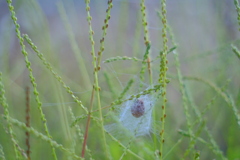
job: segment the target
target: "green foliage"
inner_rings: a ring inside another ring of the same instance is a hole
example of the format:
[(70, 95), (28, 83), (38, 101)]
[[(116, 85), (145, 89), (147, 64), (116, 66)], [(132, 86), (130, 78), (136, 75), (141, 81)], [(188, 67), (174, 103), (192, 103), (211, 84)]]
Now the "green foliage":
[[(239, 151), (240, 115), (240, 86), (239, 40), (236, 33), (240, 23), (240, 9), (238, 0), (234, 0), (231, 4), (224, 6), (203, 1), (199, 4), (194, 4), (201, 9), (195, 9), (189, 1), (183, 1), (175, 6), (170, 3), (178, 3), (164, 0), (158, 1), (138, 1), (110, 0), (106, 2), (100, 1), (60, 1), (56, 4), (57, 8), (49, 5), (53, 13), (48, 13), (40, 1), (16, 1), (6, 0), (5, 4), (9, 10), (1, 10), (0, 14), (5, 18), (0, 19), (1, 36), (0, 45), (0, 159), (69, 159), (165, 159), (240, 159)], [(131, 110), (133, 105), (138, 108), (140, 103), (143, 115), (135, 118)], [(128, 120), (139, 123), (135, 126), (131, 126), (132, 130), (124, 125)], [(140, 127), (150, 134), (138, 136), (137, 132)], [(120, 128), (107, 128), (116, 123)], [(30, 88), (31, 93), (25, 93), (26, 86)], [(228, 17), (235, 17), (233, 24)], [(49, 108), (46, 104), (53, 104)], [(29, 122), (23, 122), (28, 118)], [(30, 150), (30, 156), (27, 151)]]

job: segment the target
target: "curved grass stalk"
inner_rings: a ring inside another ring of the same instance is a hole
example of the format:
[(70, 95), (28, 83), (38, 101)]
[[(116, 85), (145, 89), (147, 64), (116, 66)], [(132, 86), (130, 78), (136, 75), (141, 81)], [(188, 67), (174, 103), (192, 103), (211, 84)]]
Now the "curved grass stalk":
[[(157, 57), (150, 61), (148, 59), (144, 58), (145, 60), (146, 61), (136, 58), (138, 57), (130, 57), (124, 56), (120, 56), (109, 58), (104, 61), (104, 63), (108, 63), (116, 61), (125, 60), (131, 60), (137, 62), (141, 62), (145, 64), (147, 63), (149, 64), (160, 58), (160, 55), (157, 56)], [(149, 54), (150, 46), (148, 46), (145, 53), (144, 57), (147, 57)], [(178, 46), (173, 46), (175, 47), (170, 48), (167, 53), (168, 54), (174, 51), (177, 47)], [(145, 74), (145, 71), (144, 70), (147, 67), (145, 66), (144, 69), (142, 69), (141, 68), (140, 74), (142, 71), (143, 70)], [(160, 54), (164, 53), (162, 52), (164, 51), (160, 51)], [(148, 64), (148, 70), (150, 66)]]
[(231, 44), (232, 50), (239, 59), (240, 59), (240, 52), (238, 48), (232, 44), (232, 46)]
[(216, 147), (212, 142), (210, 143), (199, 137), (194, 136), (196, 135), (190, 134), (188, 132), (181, 130), (177, 131), (184, 136), (188, 137), (192, 137), (194, 140), (198, 140), (200, 142), (204, 144), (217, 155), (222, 156), (220, 157), (224, 160), (228, 160), (223, 156), (223, 153), (217, 148)]
[[(219, 95), (215, 95), (209, 102), (204, 109), (205, 110), (203, 110), (197, 114), (196, 113), (197, 117), (197, 120), (196, 118), (195, 122), (192, 123), (192, 126), (195, 126), (196, 124), (202, 122), (200, 121), (204, 121), (203, 120), (202, 116), (209, 110), (211, 106), (213, 106), (214, 103)], [(229, 83), (231, 81), (227, 81), (227, 82), (222, 88), (221, 86), (221, 91), (224, 91), (226, 87)], [(189, 98), (190, 105), (194, 106), (194, 105), (191, 98)], [(195, 107), (194, 110), (197, 110), (197, 107)]]
[(240, 115), (239, 115), (237, 107), (236, 108), (235, 104), (230, 95), (225, 94), (221, 89), (214, 84), (207, 80), (199, 77), (195, 77), (185, 76), (184, 79), (189, 80), (193, 80), (201, 82), (207, 84), (209, 86), (225, 100), (229, 107), (231, 107), (233, 110), (233, 112), (236, 118), (238, 126), (240, 127)]
[(70, 150), (63, 147), (63, 145), (59, 144), (58, 143), (47, 136), (39, 132), (32, 127), (27, 127), (26, 124), (19, 121), (13, 118), (9, 117), (10, 122), (15, 125), (34, 135), (38, 138), (40, 138), (40, 139), (49, 143), (54, 147), (59, 149), (65, 152), (76, 159), (82, 159), (82, 158), (76, 155), (75, 154), (75, 153)]
[[(189, 112), (189, 107), (187, 103), (188, 101), (188, 97), (186, 92), (186, 88), (184, 83), (183, 81), (183, 77), (181, 73), (179, 60), (178, 53), (176, 52), (173, 54), (175, 55), (174, 58), (175, 56), (176, 67), (178, 79), (180, 86), (180, 91), (182, 95), (184, 111), (186, 118), (188, 130), (189, 134), (193, 134), (193, 132), (191, 126), (192, 126), (191, 122), (191, 118)], [(191, 136), (190, 139), (190, 145), (188, 150), (186, 150), (185, 154), (184, 152), (184, 157), (186, 157), (194, 146), (195, 142), (195, 141)]]
[(17, 147), (17, 142), (14, 135), (11, 122), (10, 121), (9, 111), (8, 108), (9, 108), (7, 103), (6, 101), (5, 94), (4, 96), (5, 92), (4, 87), (2, 81), (2, 72), (0, 72), (0, 103), (3, 107), (4, 112), (3, 115), (4, 115), (7, 122), (7, 126), (11, 141), (12, 141), (14, 153), (15, 153), (15, 158), (18, 159), (20, 158), (18, 154), (19, 154), (16, 145)]
[(68, 34), (68, 38), (70, 42), (71, 47), (75, 56), (76, 56), (76, 59), (79, 65), (79, 70), (80, 70), (82, 75), (86, 75), (80, 78), (85, 80), (82, 82), (88, 86), (89, 86), (91, 81), (85, 64), (86, 63), (83, 58), (82, 55), (80, 48), (79, 48), (77, 43), (75, 39), (75, 36), (73, 32), (69, 21), (68, 20), (67, 14), (65, 10), (62, 2), (59, 2), (57, 5), (59, 12), (63, 22), (64, 22), (65, 28)]
[[(183, 81), (184, 78), (181, 73), (180, 69), (180, 65), (178, 56), (177, 52), (175, 52), (176, 70), (177, 68), (179, 83), (180, 81), (180, 90), (182, 94), (185, 111), (186, 111), (187, 108), (187, 113), (184, 114), (187, 115), (188, 113), (187, 101), (189, 101), (190, 105), (193, 109), (195, 113), (197, 116), (197, 120), (191, 124), (188, 121), (190, 121), (190, 119), (187, 119), (188, 126), (188, 131), (193, 133), (192, 129), (191, 129), (196, 123), (200, 121), (200, 123), (205, 124), (203, 118), (202, 120), (202, 116), (206, 110), (204, 110), (201, 114), (198, 110), (193, 103), (187, 92), (187, 91)], [(223, 155), (218, 146), (214, 140), (208, 129), (206, 125), (201, 125), (202, 127), (198, 129), (198, 131), (195, 136), (199, 134), (202, 130), (203, 129), (207, 134), (209, 138), (212, 145), (217, 151), (214, 153), (218, 153), (221, 158), (224, 159), (225, 159)], [(190, 142), (191, 140), (189, 147), (186, 151), (184, 155), (185, 158), (193, 148), (196, 142), (191, 136), (190, 138)], [(169, 32), (171, 41), (172, 41), (173, 45), (176, 45), (176, 43), (174, 39), (174, 36), (169, 25), (167, 27)], [(216, 98), (216, 95), (211, 102), (206, 109), (208, 109), (213, 102)], [(186, 118), (191, 118), (187, 116), (186, 116)], [(226, 86), (228, 84), (227, 82)]]
[[(131, 154), (138, 159), (143, 160), (145, 160), (143, 158), (136, 154), (134, 152), (127, 148), (119, 141), (117, 139), (104, 129), (104, 131), (109, 137), (110, 135), (110, 138), (114, 141), (119, 144), (119, 146), (126, 150), (127, 152)], [(93, 117), (91, 118), (96, 122), (97, 126), (101, 128), (101, 124), (99, 122), (99, 120), (98, 120)]]
[(3, 150), (3, 148), (1, 144), (0, 145), (0, 159), (5, 160), (6, 160)]
[(54, 71), (52, 66), (51, 65), (46, 59), (43, 54), (39, 51), (36, 45), (34, 45), (34, 44), (31, 40), (27, 34), (23, 34), (24, 38), (30, 46), (34, 51), (35, 53), (36, 51), (37, 55), (45, 66), (46, 68), (50, 70), (53, 75), (57, 80), (66, 90), (71, 96), (78, 105), (87, 113), (88, 113), (88, 110), (84, 107), (82, 103), (78, 98), (78, 97), (74, 95), (69, 86), (67, 86), (60, 76)]
[[(197, 124), (198, 122), (201, 126), (201, 129), (200, 127), (194, 136), (197, 137), (196, 135), (200, 134), (201, 130), (204, 129), (204, 130), (208, 137), (211, 145), (213, 146), (212, 149), (213, 153), (217, 154), (222, 159), (226, 159), (222, 152), (219, 148), (219, 147), (215, 141), (213, 137), (208, 129), (206, 125), (201, 125), (205, 123), (203, 118), (202, 117), (202, 116), (209, 108), (214, 102), (217, 96), (214, 96), (210, 102), (205, 109), (201, 112), (199, 112), (197, 108), (193, 103), (190, 96), (186, 90), (186, 94), (187, 100), (194, 111), (197, 117), (197, 119), (191, 124), (191, 128)], [(186, 151), (185, 153), (185, 157), (193, 147), (193, 145), (196, 143), (192, 143), (197, 141), (194, 141), (196, 140), (192, 141), (189, 147)], [(223, 90), (225, 87), (229, 82), (227, 82), (220, 90), (224, 91)], [(186, 79), (186, 77), (183, 77), (183, 79)], [(187, 133), (189, 136), (189, 133), (185, 132), (183, 133)], [(184, 88), (185, 90), (187, 89), (185, 88)], [(177, 77), (172, 77), (175, 78)]]
[[(83, 143), (84, 139), (84, 135), (83, 135), (81, 130), (79, 126), (80, 125), (75, 124), (79, 121), (76, 122), (77, 119), (76, 118), (74, 115), (72, 110), (70, 106), (68, 110), (69, 111), (71, 118), (73, 122), (72, 121), (71, 127), (75, 127), (77, 134), (78, 137), (76, 138), (79, 138)], [(87, 146), (86, 144), (86, 150), (88, 154), (90, 159), (92, 160), (93, 159), (92, 156), (91, 151)], [(87, 116), (86, 114), (84, 118), (88, 117)]]
[[(35, 99), (38, 105), (38, 109), (40, 113), (42, 122), (43, 122), (44, 129), (48, 137), (50, 138), (52, 137), (49, 132), (47, 125), (47, 121), (43, 112), (42, 108), (42, 104), (39, 97), (39, 93), (37, 89), (37, 85), (35, 79), (34, 75), (33, 77), (33, 72), (32, 70), (30, 61), (28, 59), (28, 54), (25, 49), (24, 40), (24, 39), (21, 35), (20, 29), (20, 25), (18, 24), (16, 15), (15, 14), (14, 7), (12, 6), (12, 2), (11, 0), (7, 0), (9, 10), (11, 14), (11, 19), (12, 19), (15, 26), (15, 30), (17, 38), (19, 39), (19, 43), (21, 47), (21, 51), (25, 59), (26, 66), (29, 72), (30, 81), (31, 81), (34, 91)], [(57, 158), (55, 150), (53, 146), (50, 141), (50, 143), (52, 150), (52, 154), (54, 159), (57, 160)]]
[(175, 149), (175, 147), (181, 143), (183, 139), (183, 137), (182, 137), (170, 148), (172, 149), (169, 149), (167, 153), (164, 155), (163, 159), (166, 159), (169, 154)]
[[(234, 5), (235, 5), (238, 17), (237, 20), (238, 18), (238, 24), (240, 27), (240, 8), (238, 0), (234, 0)], [(239, 29), (240, 31), (240, 28)]]
[(116, 98), (117, 96), (115, 90), (113, 86), (114, 86), (111, 81), (109, 77), (109, 74), (106, 72), (104, 72), (104, 76), (107, 84), (108, 84), (108, 86), (113, 98)]
[[(208, 128), (205, 124), (205, 122), (203, 118), (202, 117), (202, 116), (206, 110), (207, 108), (200, 113), (193, 103), (190, 97), (188, 96), (189, 98), (188, 99), (190, 104), (193, 108), (193, 109), (197, 116), (197, 120), (196, 121), (192, 123), (192, 125), (193, 127), (195, 123), (199, 121), (200, 124), (204, 124), (205, 125), (201, 125), (199, 126), (203, 126), (197, 130), (200, 130), (196, 132), (194, 136), (197, 137), (200, 133), (197, 132), (201, 132), (202, 129), (204, 129), (204, 130), (207, 135), (209, 139), (210, 144), (209, 142), (209, 144), (213, 147), (209, 147), (211, 150), (212, 148), (213, 153), (214, 153), (220, 157), (221, 157), (221, 159), (225, 160), (226, 158), (215, 141), (213, 137), (208, 129)], [(191, 146), (189, 146), (188, 150), (184, 153), (188, 153), (191, 148), (193, 148), (193, 145), (196, 143), (191, 142)], [(230, 82), (227, 83), (227, 84), (220, 89), (219, 87), (219, 91), (222, 91), (222, 93), (225, 86)], [(211, 100), (210, 104), (214, 103)], [(212, 99), (215, 99), (216, 95), (215, 97)], [(208, 107), (210, 107), (209, 105), (208, 103)]]

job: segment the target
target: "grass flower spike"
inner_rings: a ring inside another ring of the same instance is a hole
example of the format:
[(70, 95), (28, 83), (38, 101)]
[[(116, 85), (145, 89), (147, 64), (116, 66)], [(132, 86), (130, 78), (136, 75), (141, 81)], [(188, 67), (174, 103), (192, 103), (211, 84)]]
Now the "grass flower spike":
[[(28, 1), (4, 0), (0, 12), (0, 144), (0, 160), (44, 159), (63, 160), (75, 160), (79, 159), (94, 160), (102, 159), (107, 160), (123, 160), (134, 159), (138, 160), (213, 159), (227, 160), (240, 159), (240, 138), (235, 135), (240, 135), (240, 62), (240, 40), (239, 36), (240, 26), (240, 9), (239, 0), (214, 2), (210, 1), (203, 1), (195, 3), (161, 0), (157, 1), (137, 0), (111, 0), (99, 1), (95, 0), (73, 1), (51, 1), (46, 5), (43, 1), (35, 0)], [(25, 91), (26, 86), (30, 87)]]

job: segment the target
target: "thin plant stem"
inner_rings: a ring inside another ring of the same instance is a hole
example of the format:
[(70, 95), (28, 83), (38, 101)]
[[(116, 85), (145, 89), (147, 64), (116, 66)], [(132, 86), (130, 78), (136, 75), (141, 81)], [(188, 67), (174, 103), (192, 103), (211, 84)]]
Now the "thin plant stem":
[[(240, 8), (238, 0), (234, 0), (234, 4), (236, 8), (237, 13), (238, 17), (237, 15), (238, 22), (239, 27), (240, 25)], [(240, 27), (239, 30), (240, 32)]]
[(166, 94), (166, 90), (167, 82), (166, 74), (168, 69), (167, 66), (168, 61), (167, 60), (167, 54), (168, 48), (167, 44), (168, 40), (167, 35), (167, 28), (166, 5), (166, 0), (161, 0), (161, 4), (162, 22), (163, 27), (162, 30), (163, 47), (163, 51), (164, 52), (160, 53), (160, 67), (159, 82), (161, 85), (163, 90), (161, 94), (162, 96), (163, 101), (162, 108), (162, 114), (160, 120), (162, 123), (160, 134), (160, 152), (159, 152), (161, 160), (163, 159), (163, 145), (165, 141), (164, 137), (165, 129), (166, 108), (167, 99)]
[(76, 159), (82, 159), (82, 158), (78, 156), (70, 150), (64, 147), (63, 146), (63, 145), (58, 143), (50, 138), (46, 135), (43, 134), (39, 132), (35, 129), (32, 127), (27, 127), (26, 124), (19, 121), (11, 117), (9, 117), (9, 121), (14, 125), (22, 129), (27, 131), (38, 138), (49, 143), (50, 143), (56, 148), (60, 149), (60, 150), (65, 152), (70, 155)]
[(140, 76), (141, 80), (143, 80), (143, 76), (145, 67), (145, 63), (147, 63), (148, 66), (149, 80), (151, 86), (153, 82), (152, 79), (152, 73), (151, 66), (150, 49), (151, 43), (149, 39), (149, 34), (148, 27), (147, 16), (146, 11), (145, 0), (141, 0), (140, 7), (141, 5), (142, 21), (144, 23), (142, 23), (144, 30), (144, 39), (147, 50), (146, 48), (146, 52), (144, 56), (142, 64), (142, 68)]
[[(238, 48), (232, 44), (232, 46), (231, 44), (232, 50), (239, 59), (240, 61), (240, 52)], [(239, 18), (240, 20), (240, 17)]]
[(82, 75), (86, 75), (82, 77), (81, 80), (85, 80), (82, 82), (87, 85), (85, 86), (89, 86), (91, 81), (90, 80), (89, 73), (88, 75), (87, 69), (85, 64), (84, 59), (82, 55), (82, 53), (78, 46), (76, 39), (75, 41), (75, 36), (72, 30), (72, 28), (68, 19), (66, 11), (62, 2), (61, 1), (57, 4), (60, 15), (64, 23), (65, 28), (68, 34), (68, 36), (70, 43), (72, 49), (75, 56), (76, 56), (76, 60), (77, 60), (79, 65), (79, 69)]
[(216, 91), (217, 95), (218, 94), (225, 100), (229, 107), (231, 107), (235, 116), (238, 126), (240, 127), (240, 116), (238, 112), (238, 110), (235, 104), (230, 95), (228, 95), (221, 90), (222, 89), (218, 87), (213, 83), (205, 79), (199, 77), (195, 77), (185, 76), (184, 79), (191, 80), (199, 81), (200, 82), (204, 83), (209, 86)]
[[(187, 95), (186, 87), (183, 81), (183, 77), (181, 72), (179, 58), (178, 52), (175, 50), (173, 50), (175, 60), (175, 64), (177, 72), (178, 81), (180, 86), (180, 91), (182, 95), (184, 111), (186, 118), (189, 133), (192, 134), (193, 134), (193, 132), (191, 128), (191, 122), (190, 117), (188, 104), (187, 103), (189, 99)], [(176, 46), (176, 44), (173, 33), (168, 23), (166, 23), (167, 27), (167, 30), (170, 36), (170, 39), (174, 46)], [(190, 144), (189, 149), (185, 152), (184, 157), (188, 154), (193, 147), (195, 143), (194, 139), (190, 137)], [(158, 15), (161, 17), (160, 13), (158, 11)]]
[[(37, 84), (34, 76), (33, 75), (33, 71), (31, 67), (31, 63), (28, 58), (28, 54), (25, 48), (24, 41), (24, 39), (21, 34), (20, 30), (20, 26), (17, 21), (16, 12), (15, 14), (14, 8), (12, 5), (12, 0), (7, 0), (8, 7), (11, 14), (11, 18), (15, 26), (15, 30), (17, 38), (19, 39), (19, 43), (21, 47), (21, 51), (25, 59), (26, 66), (29, 72), (30, 81), (31, 81), (33, 87), (35, 98), (36, 101), (38, 105), (38, 109), (40, 113), (42, 122), (43, 122), (44, 129), (46, 134), (47, 134), (49, 138), (53, 138), (52, 137), (49, 132), (47, 124), (47, 120), (46, 120), (44, 112), (43, 114), (42, 106), (42, 102), (41, 102), (39, 97), (39, 93), (37, 89)], [(54, 160), (57, 160), (57, 156), (54, 148), (52, 143), (50, 141), (50, 145), (52, 150), (52, 155)]]
[[(30, 127), (30, 98), (29, 87), (26, 87), (26, 126), (29, 127)], [(27, 131), (25, 132), (26, 136), (26, 144), (27, 148), (26, 152), (28, 160), (31, 160), (30, 153), (31, 153), (30, 146), (30, 133)]]
[[(144, 159), (129, 149), (128, 149), (118, 140), (112, 135), (107, 131), (104, 129), (104, 133), (105, 131), (107, 135), (114, 141), (119, 144), (119, 146), (126, 150), (127, 152), (131, 154), (138, 159), (143, 160), (144, 160)], [(94, 119), (96, 118), (91, 117), (97, 124), (101, 129), (101, 125), (99, 121), (100, 120)]]
[(4, 86), (2, 82), (2, 72), (0, 72), (0, 103), (3, 107), (4, 113), (3, 113), (7, 122), (7, 126), (10, 137), (13, 145), (13, 149), (15, 154), (15, 158), (18, 160), (20, 158), (18, 152), (16, 145), (17, 147), (17, 145), (13, 130), (12, 125), (10, 121), (9, 108), (9, 106), (8, 106), (6, 98), (4, 94), (5, 94)]
[(36, 45), (34, 45), (34, 44), (27, 34), (22, 35), (27, 42), (37, 55), (40, 59), (44, 65), (53, 75), (56, 80), (66, 89), (67, 93), (69, 93), (76, 103), (87, 113), (88, 113), (88, 110), (84, 107), (82, 103), (78, 98), (79, 97), (75, 96), (73, 92), (70, 88), (63, 80), (53, 69), (53, 68), (49, 62), (48, 62), (44, 56), (44, 54), (39, 51)]
[[(104, 49), (104, 38), (106, 35), (106, 30), (108, 27), (108, 21), (110, 18), (110, 11), (112, 7), (112, 0), (109, 0), (108, 3), (107, 16), (105, 20), (104, 19), (103, 33), (102, 39), (100, 41), (101, 45), (100, 46), (100, 50), (98, 53), (98, 58), (97, 56), (96, 58), (94, 46), (95, 48), (95, 43), (93, 37), (94, 32), (92, 28), (91, 22), (92, 18), (90, 14), (90, 8), (89, 3), (90, 5), (90, 0), (86, 0), (85, 3), (86, 3), (87, 19), (89, 27), (89, 38), (91, 42), (91, 49), (92, 61), (94, 69), (94, 83), (93, 87), (91, 100), (90, 104), (94, 103), (93, 102), (94, 98), (94, 94), (96, 91), (98, 110), (99, 108), (99, 116), (101, 123), (101, 130), (103, 138), (104, 149), (106, 157), (106, 158), (110, 158), (110, 155), (108, 151), (106, 141), (104, 129), (104, 125), (101, 107), (100, 92), (99, 94), (100, 90), (98, 79), (98, 72), (100, 69), (100, 62), (102, 53)], [(89, 112), (86, 129), (84, 139), (86, 139), (83, 144), (82, 153), (82, 157), (84, 157), (86, 141), (87, 141), (88, 134), (88, 130), (90, 123), (90, 115), (92, 110), (92, 106), (90, 105)]]
[(0, 145), (0, 159), (2, 160), (6, 160), (3, 150), (3, 148), (1, 144)]
[[(87, 122), (85, 132), (84, 139), (82, 147), (81, 157), (84, 158), (86, 146), (87, 144), (88, 133), (90, 124), (91, 117), (91, 113), (90, 111), (88, 115)], [(91, 111), (93, 106), (94, 93), (95, 91), (93, 88), (92, 92), (91, 97), (89, 110)]]
[[(74, 124), (70, 127), (75, 127), (77, 134), (76, 132), (77, 136), (76, 139), (80, 139), (83, 143), (84, 139), (84, 135), (83, 135), (79, 126), (80, 125)], [(68, 110), (70, 115), (73, 122), (76, 120), (76, 117), (75, 117), (71, 108), (70, 106)], [(92, 157), (91, 152), (87, 146), (86, 144), (85, 148), (86, 146), (86, 150), (88, 154), (90, 159), (92, 159)]]

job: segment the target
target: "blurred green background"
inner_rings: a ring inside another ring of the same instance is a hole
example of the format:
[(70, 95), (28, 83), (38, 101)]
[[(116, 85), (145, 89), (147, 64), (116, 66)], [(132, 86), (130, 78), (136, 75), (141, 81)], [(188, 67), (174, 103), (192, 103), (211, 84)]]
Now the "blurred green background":
[[(167, 0), (167, 19), (175, 36), (183, 76), (196, 76), (211, 82), (220, 88), (229, 83), (223, 91), (232, 96), (238, 110), (240, 103), (240, 61), (232, 51), (231, 43), (240, 48), (237, 15), (233, 0)], [(93, 80), (93, 72), (90, 41), (84, 1), (69, 0), (65, 1), (55, 0), (49, 1), (43, 0), (39, 1), (32, 0), (28, 1), (13, 1), (21, 32), (28, 35), (58, 73), (80, 99), (87, 108), (89, 104)], [(25, 87), (31, 85), (18, 40), (15, 35), (15, 30), (6, 1), (0, 0), (0, 70), (3, 74), (3, 82), (5, 86), (7, 101), (10, 108), (10, 116), (25, 123)], [(211, 88), (207, 85), (196, 81), (186, 80), (186, 88), (192, 102), (189, 106), (194, 105), (201, 111), (210, 103), (212, 98), (217, 96), (207, 113), (203, 115), (207, 127), (223, 153), (229, 159), (240, 159), (240, 141), (239, 137), (240, 128), (236, 121), (232, 108)], [(40, 94), (40, 98), (43, 103), (43, 110), (46, 115), (49, 128), (54, 140), (67, 147), (72, 146), (73, 134), (73, 129), (69, 127), (71, 120), (67, 112), (68, 105), (73, 109), (75, 116), (79, 116), (83, 113), (66, 92), (45, 67), (28, 45), (25, 42)], [(142, 58), (146, 50), (144, 45), (142, 24), (139, 0), (113, 0), (113, 6), (105, 43), (105, 49), (102, 60), (117, 56), (125, 56)], [(173, 147), (182, 136), (176, 131), (180, 129), (187, 130), (186, 122), (181, 95), (178, 81), (174, 56), (171, 52), (168, 56), (169, 65), (168, 77), (172, 78), (167, 89), (168, 104), (167, 108), (165, 153), (174, 148), (165, 159), (177, 159), (183, 155), (189, 144), (189, 139), (184, 137), (180, 144)], [(106, 64), (101, 62), (101, 70), (99, 74), (99, 83), (101, 87), (101, 94), (102, 106), (106, 106), (116, 99), (131, 78), (135, 79), (135, 85), (129, 90), (129, 95), (138, 93), (138, 84), (143, 82), (147, 89), (149, 85), (147, 73), (146, 81), (142, 82), (138, 79), (141, 63), (126, 60)], [(152, 0), (145, 2), (147, 13), (148, 26), (151, 44), (151, 57), (154, 59), (162, 49), (162, 42), (161, 33), (162, 25), (157, 13), (161, 8), (160, 1)], [(107, 0), (101, 1), (92, 0), (90, 4), (96, 54), (99, 50), (101, 34), (106, 14)], [(138, 137), (132, 144), (130, 149), (146, 159), (152, 159), (154, 151), (152, 135), (144, 137)], [(49, 144), (31, 135), (32, 159), (51, 159), (51, 152)], [(88, 144), (95, 159), (103, 159), (102, 146), (96, 124), (92, 122), (90, 130)], [(10, 141), (9, 137), (4, 130), (6, 121), (2, 118), (0, 122), (0, 143), (7, 159), (13, 159)], [(36, 106), (32, 92), (31, 95), (31, 126), (43, 132), (42, 124)], [(197, 141), (195, 149), (200, 151), (201, 159), (208, 159), (219, 158), (209, 149), (201, 143)], [(116, 143), (107, 138), (113, 159), (118, 159), (123, 151)], [(15, 134), (22, 148), (26, 148), (24, 131), (14, 126)], [(159, 60), (152, 62), (154, 83), (158, 83)], [(160, 120), (161, 110), (159, 101), (155, 107), (158, 120)], [(77, 140), (75, 149), (78, 156), (81, 151), (81, 141)], [(84, 131), (86, 123), (85, 119), (79, 122), (80, 128)], [(105, 77), (106, 73), (114, 88), (110, 88)], [(57, 151), (59, 159), (65, 159), (63, 152)], [(126, 159), (134, 159), (131, 154), (126, 154)], [(191, 119), (196, 119), (195, 114), (191, 111)], [(206, 139), (206, 134), (202, 132), (199, 136)], [(169, 41), (169, 48), (174, 47)], [(74, 36), (69, 38), (70, 31)], [(130, 141), (126, 138), (122, 143)], [(0, 114), (4, 109), (0, 107)], [(93, 109), (97, 109), (96, 103)]]

